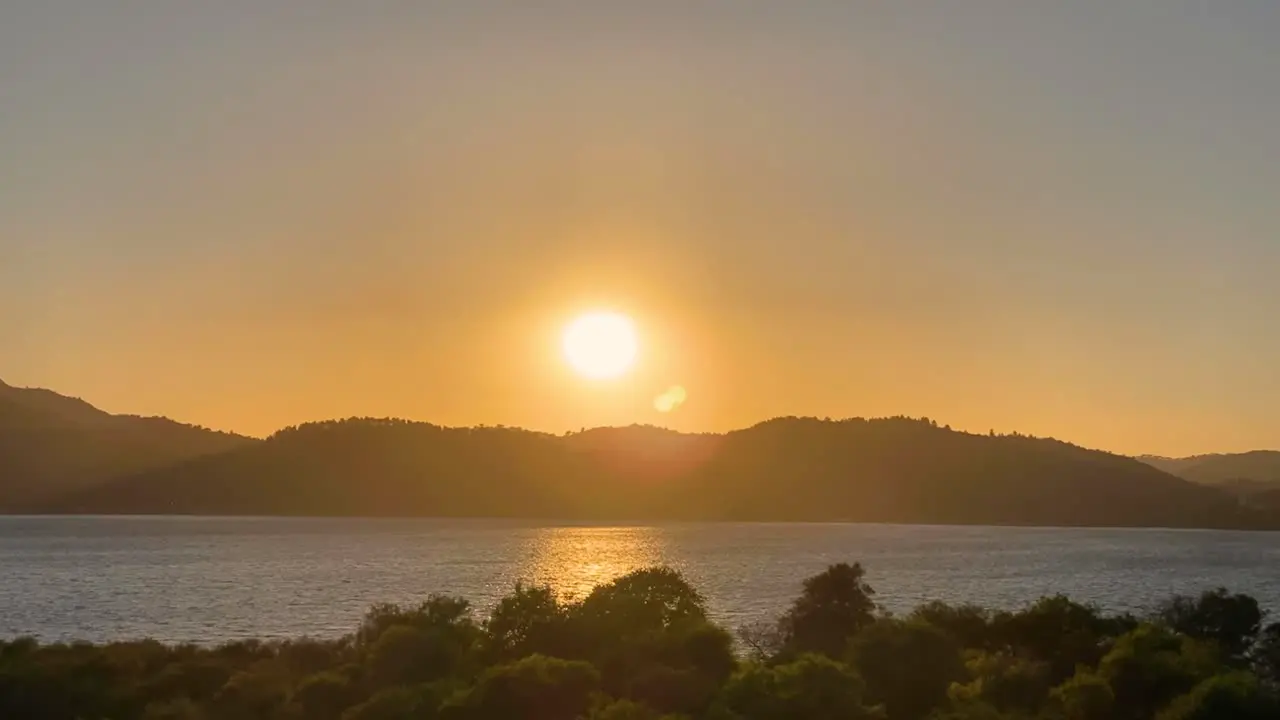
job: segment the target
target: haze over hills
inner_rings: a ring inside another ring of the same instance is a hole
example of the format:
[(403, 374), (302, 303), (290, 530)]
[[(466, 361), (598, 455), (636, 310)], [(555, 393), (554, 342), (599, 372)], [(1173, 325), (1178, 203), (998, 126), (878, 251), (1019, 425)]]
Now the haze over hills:
[(928, 421), (905, 419), (827, 421), (784, 417), (724, 435), (685, 435), (648, 427), (606, 428), (561, 437), (512, 428), (452, 428), (393, 420), (358, 419), (310, 424), (277, 433), (265, 442), (140, 473), (59, 500), (50, 510), (80, 513), (132, 513), (532, 517), (605, 521), (700, 520), (845, 521), (977, 524), (1232, 527), (1264, 527), (1270, 518), (1243, 508), (1227, 493), (1181, 480), (1132, 459), (1029, 437), (971, 435), (940, 428)]
[(0, 381), (0, 511), (27, 510), (64, 494), (105, 482), (110, 478), (162, 467), (191, 458), (228, 451), (255, 442), (249, 438), (178, 423), (168, 419), (108, 414), (79, 399), (63, 396), (49, 390), (16, 388)]
[(1147, 463), (1054, 440), (1017, 435), (978, 435), (954, 431), (927, 419), (900, 418), (831, 420), (779, 418), (726, 434), (687, 434), (649, 426), (598, 428), (560, 436), (508, 427), (453, 428), (392, 419), (354, 419), (313, 423), (283, 429), (263, 441), (161, 419), (106, 414), (83, 401), (49, 391), (0, 387), (0, 510), (84, 513), (533, 517), (584, 520), (756, 520), (992, 524), (1212, 527), (1280, 527), (1275, 511), (1241, 504), (1232, 493), (1180, 479)]
[(1171, 458), (1156, 456), (1142, 456), (1138, 459), (1165, 471), (1195, 482), (1212, 485), (1220, 485), (1243, 481), (1280, 487), (1280, 451), (1259, 450), (1250, 452), (1233, 454), (1212, 454), (1178, 458)]
[(1280, 514), (1280, 451), (1262, 450), (1235, 454), (1213, 454), (1179, 458), (1171, 458), (1156, 456), (1143, 456), (1138, 459), (1155, 467), (1193, 482), (1215, 487), (1235, 495), (1243, 504)]

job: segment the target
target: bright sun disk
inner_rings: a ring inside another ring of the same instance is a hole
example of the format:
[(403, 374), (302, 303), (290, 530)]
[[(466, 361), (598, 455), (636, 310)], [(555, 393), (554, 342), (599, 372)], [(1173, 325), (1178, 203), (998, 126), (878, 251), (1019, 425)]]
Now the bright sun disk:
[(569, 324), (564, 332), (562, 341), (565, 358), (573, 369), (579, 374), (590, 379), (608, 379), (618, 377), (633, 367), (638, 350), (638, 340), (634, 325), (630, 318), (620, 313), (612, 312), (592, 312), (579, 317)]

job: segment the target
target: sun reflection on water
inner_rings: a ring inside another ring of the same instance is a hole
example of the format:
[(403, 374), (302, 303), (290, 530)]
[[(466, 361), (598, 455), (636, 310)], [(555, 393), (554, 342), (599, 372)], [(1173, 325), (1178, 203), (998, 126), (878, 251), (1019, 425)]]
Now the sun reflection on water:
[(660, 531), (654, 528), (632, 527), (562, 527), (541, 529), (534, 539), (528, 558), (520, 576), (526, 583), (549, 586), (564, 599), (580, 599), (589, 594), (593, 588), (635, 570), (664, 563), (664, 544)]

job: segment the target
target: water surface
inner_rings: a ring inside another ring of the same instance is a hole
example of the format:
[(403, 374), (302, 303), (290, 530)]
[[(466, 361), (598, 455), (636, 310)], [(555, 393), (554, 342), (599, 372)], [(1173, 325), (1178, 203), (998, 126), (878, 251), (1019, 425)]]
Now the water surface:
[(716, 619), (731, 627), (773, 618), (797, 595), (802, 579), (837, 561), (862, 561), (883, 606), (900, 613), (930, 598), (1012, 608), (1058, 591), (1115, 610), (1147, 610), (1174, 592), (1190, 593), (1218, 586), (1255, 595), (1265, 606), (1280, 612), (1280, 533), (815, 524), (680, 524), (637, 527), (613, 527), (482, 520), (415, 520), (151, 517), (0, 517), (0, 635), (96, 641), (148, 637), (171, 641), (213, 642), (243, 637), (336, 636), (350, 631), (373, 602), (416, 602), (430, 593), (462, 594), (484, 610), (519, 580), (550, 584), (566, 595), (583, 595), (596, 584), (638, 567), (664, 563), (682, 570), (705, 593)]

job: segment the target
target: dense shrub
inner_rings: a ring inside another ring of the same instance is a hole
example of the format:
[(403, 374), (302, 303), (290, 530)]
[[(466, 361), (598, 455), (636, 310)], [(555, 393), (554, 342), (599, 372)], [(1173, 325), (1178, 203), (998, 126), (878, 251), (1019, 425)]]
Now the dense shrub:
[(741, 633), (741, 645), (709, 619), (705, 600), (679, 573), (662, 567), (639, 571), (600, 586), (580, 601), (564, 601), (548, 588), (519, 585), (483, 619), (463, 599), (434, 596), (415, 606), (375, 606), (351, 635), (336, 640), (242, 641), (211, 647), (142, 642), (46, 644), (23, 638), (0, 641), (0, 718), (55, 720), (1257, 720), (1280, 718), (1280, 625), (1267, 625), (1254, 599), (1220, 590), (1170, 600), (1146, 622), (1054, 596), (1012, 613), (932, 602), (899, 619), (878, 612), (860, 564), (840, 564), (806, 581), (797, 600), (776, 623)]

